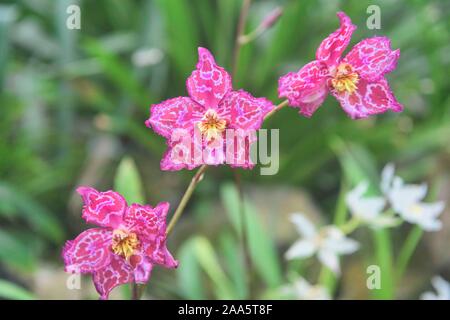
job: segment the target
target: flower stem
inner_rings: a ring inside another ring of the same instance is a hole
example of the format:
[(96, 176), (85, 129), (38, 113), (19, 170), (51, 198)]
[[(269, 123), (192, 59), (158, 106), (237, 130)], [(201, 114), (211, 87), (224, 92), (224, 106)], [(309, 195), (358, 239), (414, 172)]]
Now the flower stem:
[(360, 226), (361, 222), (358, 218), (353, 217), (344, 224), (340, 226), (341, 231), (346, 235), (350, 234), (351, 233)]
[(392, 241), (390, 235), (389, 229), (376, 229), (372, 230), (375, 249), (375, 254), (376, 264), (380, 267), (382, 276), (381, 279), (381, 286), (380, 290), (376, 290), (372, 291), (375, 298), (380, 299), (394, 299), (394, 286), (393, 263)]
[(178, 206), (171, 219), (167, 228), (166, 234), (169, 235), (172, 230), (182, 214), (194, 191), (197, 185), (201, 180), (203, 174), (207, 168), (207, 165), (202, 165), (197, 171), (193, 177), (180, 202)]
[(140, 287), (142, 286), (136, 283), (132, 283), (132, 300), (140, 300), (141, 296), (143, 292), (143, 290), (141, 290), (145, 287)]
[(285, 106), (289, 105), (288, 104), (288, 100), (285, 100), (283, 101), (274, 108), (273, 110), (266, 114), (265, 119), (265, 120), (269, 118), (276, 112)]
[(407, 237), (400, 251), (397, 262), (396, 267), (396, 280), (398, 283), (401, 279), (414, 252), (419, 242), (423, 235), (423, 230), (417, 225), (412, 228)]
[(250, 6), (251, 2), (251, 0), (244, 0), (241, 8), (237, 29), (237, 31), (232, 61), (232, 75), (236, 77), (237, 66), (238, 68), (238, 62), (240, 50), (242, 45), (239, 39), (243, 36)]

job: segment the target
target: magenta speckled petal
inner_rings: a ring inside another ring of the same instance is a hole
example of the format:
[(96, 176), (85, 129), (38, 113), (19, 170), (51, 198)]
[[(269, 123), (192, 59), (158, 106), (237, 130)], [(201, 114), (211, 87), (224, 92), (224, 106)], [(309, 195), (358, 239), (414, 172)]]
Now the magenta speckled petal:
[(326, 38), (322, 42), (316, 52), (316, 59), (325, 63), (330, 67), (337, 65), (343, 52), (349, 44), (353, 32), (356, 28), (356, 26), (352, 24), (351, 20), (346, 14), (342, 12), (338, 12), (337, 15), (340, 20), (340, 27)]
[(368, 82), (362, 79), (358, 83), (358, 90), (351, 95), (346, 92), (340, 94), (334, 92), (333, 94), (337, 99), (346, 113), (353, 119), (365, 118), (371, 115), (382, 113), (391, 110), (395, 112), (399, 112), (403, 110), (403, 106), (399, 103), (398, 103), (389, 86), (387, 81), (383, 78), (376, 82)]
[[(154, 209), (150, 206), (145, 206), (134, 204), (129, 207), (124, 219), (127, 229), (137, 233), (141, 242), (144, 254), (150, 263), (159, 264), (169, 267), (174, 267), (178, 264), (173, 258), (166, 247), (166, 218), (169, 207), (169, 203), (165, 202), (159, 203)], [(146, 262), (145, 258), (140, 261)]]
[(81, 186), (82, 187), (77, 188), (77, 192), (81, 195), (84, 202), (82, 213), (82, 217), (89, 223), (92, 223), (104, 227), (111, 227), (113, 228), (118, 225), (121, 221), (127, 205), (125, 199), (119, 194), (113, 191), (100, 192), (93, 188)]
[(83, 232), (73, 240), (67, 242), (63, 249), (62, 256), (64, 260), (66, 272), (77, 273), (91, 273), (104, 267), (111, 262), (110, 261), (111, 251), (110, 252), (112, 232), (106, 229), (92, 228)]
[(189, 131), (193, 130), (196, 122), (202, 118), (204, 112), (204, 108), (188, 97), (178, 97), (164, 101), (159, 104), (152, 105), (150, 118), (146, 122), (147, 127), (151, 127), (156, 132), (167, 139), (169, 139), (175, 129), (185, 129)]
[(226, 70), (216, 64), (215, 59), (207, 49), (199, 47), (198, 50), (199, 60), (195, 69), (187, 80), (187, 90), (191, 98), (206, 108), (216, 108), (222, 99), (232, 88), (231, 76), (226, 71)]
[(218, 112), (230, 123), (227, 128), (232, 129), (259, 130), (265, 117), (275, 107), (272, 102), (265, 98), (255, 98), (247, 92), (243, 90), (233, 91), (228, 93), (221, 102), (218, 108)]
[(130, 265), (132, 266), (133, 270), (134, 280), (136, 283), (143, 284), (147, 283), (150, 277), (152, 269), (153, 269), (153, 265), (146, 256), (144, 252), (140, 252), (130, 257)]
[(364, 39), (352, 48), (343, 61), (351, 64), (361, 77), (366, 80), (372, 82), (378, 81), (385, 74), (390, 72), (396, 68), (397, 62), (400, 55), (400, 49), (392, 50), (390, 39), (386, 37), (371, 37), (373, 38)]
[(144, 250), (146, 255), (151, 263), (161, 265), (168, 268), (176, 268), (178, 265), (178, 261), (176, 261), (168, 250), (166, 246), (166, 237), (162, 235), (158, 235), (153, 241), (148, 241), (145, 243)]
[(123, 258), (116, 255), (111, 255), (111, 263), (99, 270), (93, 273), (93, 281), (101, 299), (108, 299), (110, 291), (120, 284), (130, 283), (134, 281), (134, 272), (130, 264), (125, 260)]
[[(151, 235), (158, 233), (163, 229), (162, 233), (165, 233), (165, 217), (167, 213), (169, 206), (170, 205), (166, 202), (160, 203), (157, 207), (153, 208), (149, 205), (132, 204), (128, 208), (124, 218), (124, 222), (127, 229), (138, 234)], [(163, 215), (162, 210), (166, 210)]]
[(328, 70), (325, 64), (316, 60), (307, 64), (296, 73), (289, 73), (279, 79), (278, 93), (280, 98), (287, 98), (289, 102), (289, 105), (299, 108), (301, 114), (309, 118), (323, 102), (328, 94), (328, 90), (326, 82), (328, 75)]

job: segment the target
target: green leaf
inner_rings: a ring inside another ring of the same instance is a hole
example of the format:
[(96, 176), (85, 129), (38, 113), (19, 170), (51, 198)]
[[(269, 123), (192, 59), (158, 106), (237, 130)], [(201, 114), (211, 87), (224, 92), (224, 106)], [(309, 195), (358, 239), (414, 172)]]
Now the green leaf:
[[(281, 269), (274, 242), (271, 238), (269, 233), (263, 225), (253, 206), (245, 200), (243, 213), (245, 216), (245, 224), (247, 236), (247, 243), (253, 264), (256, 270), (268, 286), (275, 287), (281, 283)], [(239, 205), (240, 201), (238, 193), (233, 184), (224, 184), (221, 189), (222, 195), (222, 200), (232, 224), (237, 233), (240, 234), (241, 226), (240, 209)]]
[(233, 236), (230, 232), (225, 232), (220, 236), (221, 251), (223, 254), (225, 263), (229, 274), (234, 284), (234, 289), (237, 295), (236, 299), (248, 299), (249, 291), (246, 268), (244, 266), (244, 261), (245, 259), (240, 249), (239, 243)]
[(228, 184), (223, 184), (220, 190), (222, 202), (226, 210), (226, 212), (234, 230), (239, 237), (241, 237), (242, 229), (242, 220), (240, 216), (240, 201), (239, 196), (236, 189), (234, 185), (230, 183), (226, 183)]
[(182, 297), (188, 299), (198, 299), (198, 300), (206, 298), (204, 290), (203, 283), (201, 276), (201, 271), (199, 263), (196, 257), (195, 248), (195, 243), (194, 239), (190, 239), (184, 243), (178, 252), (177, 256), (180, 263), (177, 269), (177, 275), (178, 283), (181, 288)]
[(217, 298), (220, 299), (235, 299), (236, 296), (232, 289), (233, 287), (230, 281), (221, 266), (218, 259), (213, 247), (207, 238), (198, 236), (193, 239), (194, 242), (195, 254), (201, 267), (202, 267), (204, 271), (210, 278), (214, 284), (213, 289)]
[(0, 279), (0, 297), (5, 298), (3, 299), (20, 300), (31, 300), (35, 299), (34, 295), (30, 292), (20, 287), (13, 283), (3, 280)]
[(155, 3), (157, 4), (165, 19), (165, 27), (167, 30), (169, 42), (168, 47), (169, 54), (173, 60), (181, 77), (187, 76), (192, 70), (195, 65), (197, 54), (197, 47), (200, 45), (199, 38), (198, 24), (196, 24), (192, 10), (192, 6), (186, 1), (172, 0), (157, 0)]
[(150, 99), (143, 89), (131, 70), (131, 66), (125, 64), (118, 56), (110, 52), (100, 41), (90, 38), (82, 42), (82, 46), (88, 54), (96, 58), (96, 60), (100, 63), (102, 70), (115, 86), (117, 87), (118, 91), (126, 94), (133, 99), (136, 104), (141, 105), (146, 105)]
[(28, 271), (32, 270), (36, 267), (37, 255), (36, 244), (40, 244), (36, 240), (28, 234), (24, 233), (6, 231), (0, 229), (0, 260), (13, 268)]
[(43, 206), (28, 195), (8, 184), (0, 181), (0, 201), (8, 203), (8, 208), (10, 209), (14, 208), (15, 212), (14, 214), (23, 218), (31, 225), (34, 230), (44, 237), (56, 243), (60, 243), (63, 239), (63, 235), (62, 228), (59, 222), (48, 209)]
[(278, 287), (282, 282), (281, 268), (279, 259), (277, 255), (276, 247), (267, 228), (264, 228), (262, 223), (254, 207), (250, 203), (246, 202), (244, 207), (245, 207), (247, 237), (250, 254), (253, 264), (257, 271), (268, 286), (272, 288)]
[(145, 202), (145, 198), (143, 192), (142, 184), (139, 173), (134, 162), (132, 158), (128, 157), (124, 157), (120, 163), (117, 170), (114, 182), (115, 190), (116, 191), (123, 195), (129, 204), (133, 203), (144, 204)]

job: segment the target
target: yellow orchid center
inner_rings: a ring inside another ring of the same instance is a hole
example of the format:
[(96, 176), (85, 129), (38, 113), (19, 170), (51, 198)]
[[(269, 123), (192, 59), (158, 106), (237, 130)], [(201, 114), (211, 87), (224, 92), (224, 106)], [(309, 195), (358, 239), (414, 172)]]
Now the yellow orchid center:
[(415, 204), (414, 204), (410, 206), (410, 209), (413, 214), (419, 215), (423, 214), (424, 210), (422, 206)]
[(216, 111), (210, 108), (204, 115), (202, 119), (198, 124), (198, 127), (201, 133), (206, 137), (207, 141), (217, 138), (226, 128), (227, 121), (223, 119), (220, 119)]
[(357, 88), (357, 84), (359, 80), (359, 75), (355, 72), (350, 64), (346, 63), (341, 63), (337, 68), (334, 76), (331, 80), (331, 83), (335, 90), (340, 93), (347, 91), (351, 95)]
[(140, 243), (138, 238), (135, 233), (129, 232), (119, 229), (113, 231), (112, 244), (112, 250), (115, 254), (119, 255), (128, 260), (134, 253), (139, 247)]

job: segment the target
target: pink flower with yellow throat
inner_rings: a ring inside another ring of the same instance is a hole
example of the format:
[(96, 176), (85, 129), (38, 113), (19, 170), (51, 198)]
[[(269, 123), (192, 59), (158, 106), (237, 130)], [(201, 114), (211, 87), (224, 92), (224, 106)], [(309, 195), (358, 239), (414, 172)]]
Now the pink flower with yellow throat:
[(66, 272), (77, 273), (91, 273), (96, 288), (102, 299), (107, 299), (111, 290), (118, 285), (134, 282), (140, 284), (145, 284), (149, 279), (151, 271), (154, 265), (161, 265), (168, 268), (175, 268), (178, 264), (166, 248), (166, 216), (170, 205), (164, 201), (153, 208), (148, 205), (133, 204), (128, 206), (125, 200), (119, 193), (112, 191), (101, 192), (89, 187), (80, 187), (76, 190), (82, 197), (84, 202), (82, 217), (89, 223), (96, 224), (100, 228), (92, 228), (83, 232), (73, 240), (67, 242), (62, 252)]
[(310, 117), (324, 101), (330, 92), (340, 103), (345, 112), (353, 119), (364, 118), (374, 114), (382, 113), (388, 110), (399, 112), (403, 110), (403, 106), (397, 101), (384, 76), (395, 69), (400, 55), (400, 49), (392, 50), (390, 40), (385, 37), (374, 37), (365, 39), (355, 45), (349, 53), (342, 59), (341, 55), (349, 43), (353, 32), (356, 28), (346, 14), (339, 11), (340, 28), (323, 40), (316, 52), (316, 60), (307, 64), (296, 73), (289, 73), (279, 79), (279, 85), (278, 90), (280, 98), (287, 98), (291, 106), (298, 107), (302, 115)]
[[(147, 127), (151, 128), (157, 133), (166, 138), (168, 149), (161, 162), (161, 170), (169, 170), (192, 169), (203, 164), (216, 165), (227, 163), (233, 167), (252, 168), (254, 164), (249, 157), (251, 144), (256, 141), (255, 131), (260, 129), (265, 116), (275, 107), (270, 101), (264, 98), (255, 98), (244, 90), (233, 91), (231, 77), (226, 70), (217, 65), (212, 54), (206, 48), (198, 48), (199, 59), (196, 68), (188, 78), (186, 84), (189, 97), (176, 97), (151, 106), (150, 117), (146, 122)], [(186, 138), (192, 138), (193, 144), (185, 143)], [(231, 132), (233, 136), (227, 134)]]

